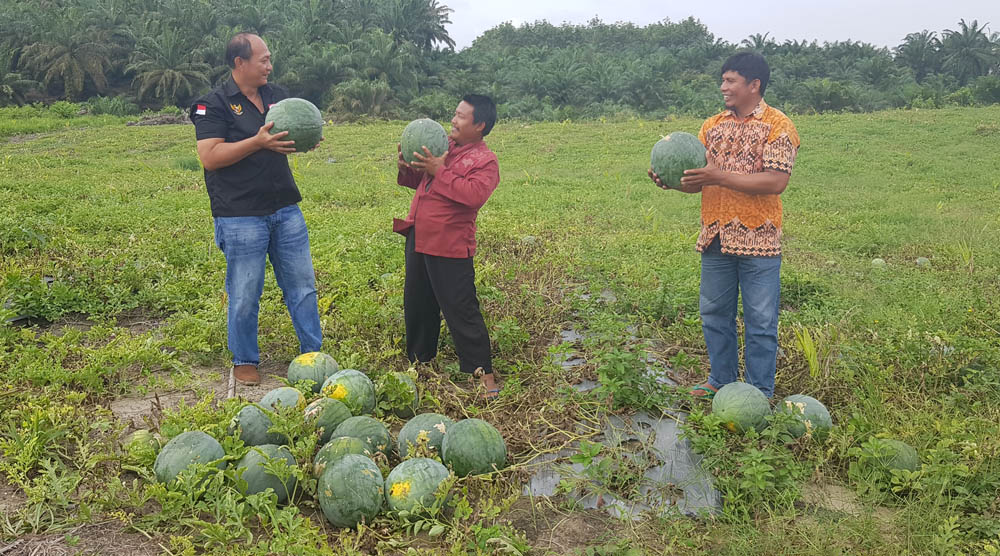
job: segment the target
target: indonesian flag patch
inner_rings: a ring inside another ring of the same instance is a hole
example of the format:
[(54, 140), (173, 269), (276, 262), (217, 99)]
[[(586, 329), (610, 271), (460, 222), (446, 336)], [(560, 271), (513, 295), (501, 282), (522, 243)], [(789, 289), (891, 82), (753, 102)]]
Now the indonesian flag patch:
[(195, 114), (198, 115), (206, 115), (206, 105), (197, 104), (196, 107)]

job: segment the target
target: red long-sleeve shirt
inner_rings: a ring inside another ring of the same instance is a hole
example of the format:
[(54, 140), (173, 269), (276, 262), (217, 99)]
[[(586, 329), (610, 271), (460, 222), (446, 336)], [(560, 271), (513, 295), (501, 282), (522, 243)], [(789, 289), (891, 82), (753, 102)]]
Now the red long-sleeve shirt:
[(425, 173), (412, 170), (400, 170), (397, 180), (397, 184), (416, 189), (406, 220), (394, 219), (393, 231), (407, 236), (411, 230), (416, 230), (415, 249), (419, 253), (454, 258), (465, 258), (474, 256), (476, 247), (476, 220), (479, 210), (486, 202), (499, 183), (499, 168), (497, 158), (484, 141), (458, 146), (450, 139), (449, 151), (444, 164), (433, 177)]

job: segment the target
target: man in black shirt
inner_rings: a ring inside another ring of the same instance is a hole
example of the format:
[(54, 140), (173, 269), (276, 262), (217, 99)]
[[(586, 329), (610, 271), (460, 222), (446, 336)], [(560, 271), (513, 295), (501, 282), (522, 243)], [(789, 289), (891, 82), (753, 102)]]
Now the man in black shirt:
[(284, 140), (287, 131), (271, 135), (264, 120), (269, 107), (288, 96), (285, 89), (266, 83), (272, 69), (270, 52), (261, 37), (248, 33), (234, 35), (227, 45), (226, 60), (232, 71), (231, 79), (194, 102), (190, 114), (196, 129), (198, 155), (205, 169), (205, 178), (215, 225), (215, 241), (226, 257), (227, 267), (225, 286), (228, 297), (228, 344), (233, 356), (233, 374), (243, 384), (259, 384), (258, 311), (264, 280), (266, 259), (270, 260), (300, 343), (301, 353), (320, 351), (322, 338), (308, 235), (304, 218), (297, 204), (301, 199), (287, 161), (287, 154), (294, 152), (293, 141)]

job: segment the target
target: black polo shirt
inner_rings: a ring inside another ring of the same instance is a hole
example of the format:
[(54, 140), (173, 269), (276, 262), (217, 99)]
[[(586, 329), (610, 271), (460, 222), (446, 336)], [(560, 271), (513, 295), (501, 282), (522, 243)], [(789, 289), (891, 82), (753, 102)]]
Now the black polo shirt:
[[(266, 215), (301, 201), (301, 196), (294, 181), (286, 155), (262, 148), (230, 166), (211, 171), (205, 170), (205, 178), (213, 217), (246, 216)], [(264, 109), (263, 114), (241, 92), (231, 77), (226, 83), (196, 100), (190, 109), (190, 117), (196, 127), (196, 139), (221, 138), (229, 143), (236, 142), (255, 136), (264, 122), (269, 106), (289, 96), (280, 86), (266, 84), (258, 89)]]

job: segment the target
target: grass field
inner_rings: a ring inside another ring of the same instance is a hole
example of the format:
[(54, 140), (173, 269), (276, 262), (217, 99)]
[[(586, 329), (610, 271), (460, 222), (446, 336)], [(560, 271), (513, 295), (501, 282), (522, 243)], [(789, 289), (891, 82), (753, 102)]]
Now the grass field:
[[(698, 196), (658, 190), (645, 177), (650, 147), (662, 134), (698, 130), (700, 120), (499, 124), (487, 140), (500, 159), (502, 183), (480, 214), (477, 280), (504, 388), (499, 402), (485, 407), (455, 375), (455, 356), (447, 348), (425, 383), (424, 409), (487, 419), (505, 434), (513, 466), (499, 475), (461, 480), (444, 510), (420, 523), (441, 535), (411, 534), (414, 523), (387, 516), (356, 532), (331, 530), (307, 493), (294, 506), (278, 507), (266, 497), (243, 500), (223, 478), (203, 488), (149, 484), (149, 461), (129, 461), (119, 441), (129, 427), (110, 408), (154, 392), (192, 391), (202, 402), (148, 411), (146, 424), (167, 436), (198, 427), (220, 437), (239, 404), (212, 397), (227, 368), (222, 256), (213, 243), (211, 218), (190, 126), (127, 127), (109, 119), (19, 125), (37, 135), (0, 137), (0, 321), (29, 314), (33, 319), (0, 327), (0, 549), (12, 543), (63, 553), (346, 553), (807, 554), (1000, 554), (1000, 150), (1000, 107), (795, 117), (802, 144), (785, 201), (781, 345), (776, 395), (809, 393), (829, 406), (837, 426), (827, 440), (786, 443), (774, 436), (725, 436), (696, 408), (688, 433), (718, 478), (727, 509), (715, 517), (620, 521), (559, 499), (527, 499), (518, 495), (536, 457), (585, 436), (573, 426), (614, 410), (662, 406), (670, 393), (651, 394), (635, 373), (642, 349), (661, 355), (680, 379), (693, 383), (708, 372), (698, 316)], [(391, 218), (405, 216), (412, 192), (395, 184), (395, 145), (403, 122), (330, 127), (319, 150), (292, 158), (311, 238), (325, 341), (324, 349), (342, 363), (377, 376), (407, 367), (402, 340), (403, 239), (391, 232)], [(260, 310), (262, 368), (282, 376), (298, 344), (271, 274)], [(868, 475), (857, 462), (877, 456), (880, 437), (901, 439), (918, 449), (923, 467), (915, 473)], [(595, 332), (580, 348), (592, 363), (568, 374), (550, 362), (567, 325)], [(593, 396), (574, 393), (570, 384), (593, 377), (621, 379)], [(613, 301), (600, 304), (580, 294), (612, 291)], [(303, 440), (294, 451), (307, 460), (314, 446)]]

